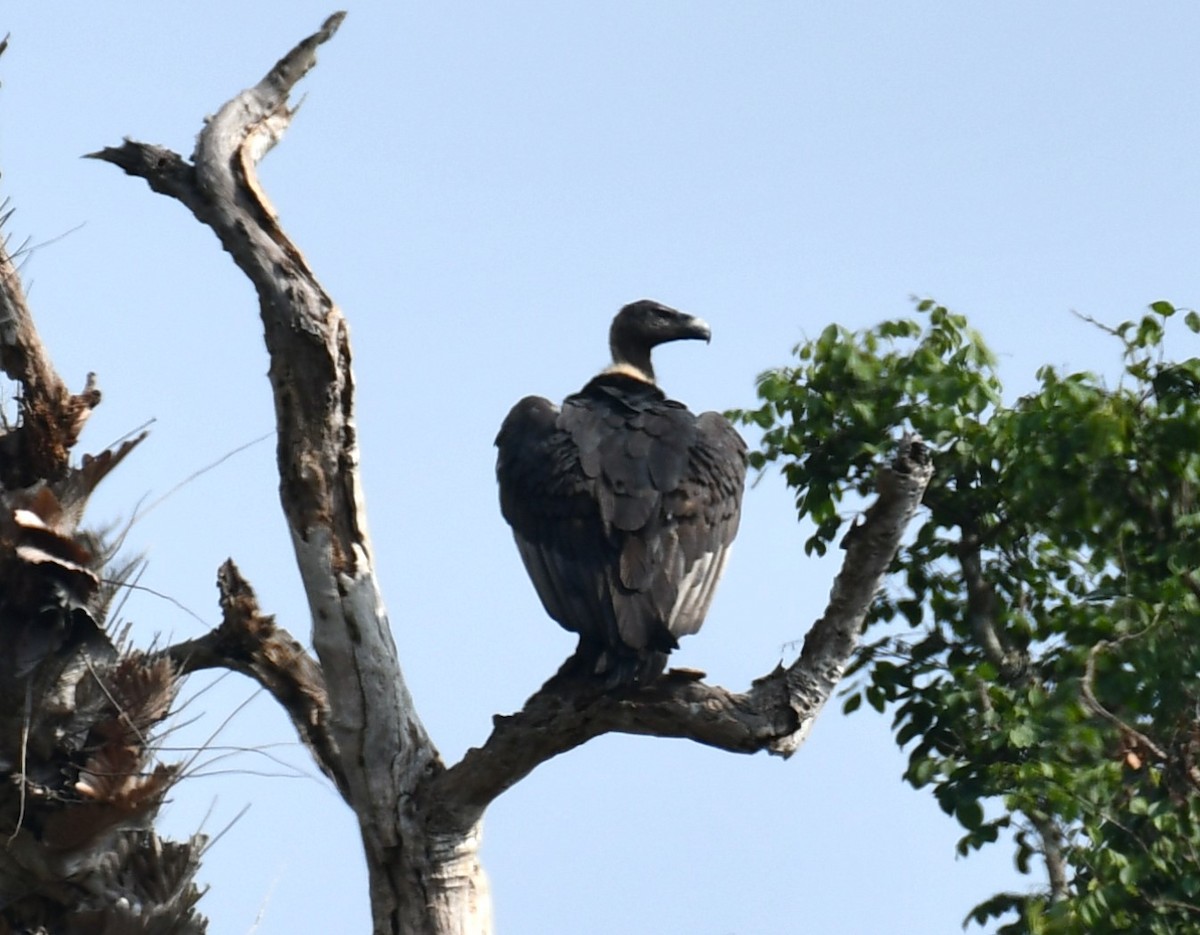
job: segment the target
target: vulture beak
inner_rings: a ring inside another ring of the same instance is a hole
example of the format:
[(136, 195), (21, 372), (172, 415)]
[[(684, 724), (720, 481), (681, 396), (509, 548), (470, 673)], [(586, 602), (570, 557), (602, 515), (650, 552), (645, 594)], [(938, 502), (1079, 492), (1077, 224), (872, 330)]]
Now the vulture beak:
[(706, 343), (710, 343), (711, 339), (711, 327), (704, 319), (696, 317), (691, 317), (688, 322), (683, 337), (691, 339), (703, 339)]

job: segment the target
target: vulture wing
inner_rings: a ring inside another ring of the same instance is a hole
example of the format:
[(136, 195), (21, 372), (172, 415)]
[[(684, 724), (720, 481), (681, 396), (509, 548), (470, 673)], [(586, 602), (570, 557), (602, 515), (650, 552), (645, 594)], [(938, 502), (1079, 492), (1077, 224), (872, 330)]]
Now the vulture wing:
[(664, 536), (681, 554), (684, 571), (667, 624), (674, 637), (696, 633), (704, 621), (739, 525), (741, 502), (746, 472), (746, 447), (742, 438), (724, 416), (714, 412), (705, 412), (696, 419), (697, 438), (689, 453), (688, 468), (679, 484), (665, 496), (667, 522)]
[(600, 593), (605, 585), (605, 570), (615, 562), (619, 552), (603, 533), (593, 491), (581, 469), (579, 453), (569, 435), (558, 428), (560, 408), (544, 398), (526, 397), (514, 406), (503, 423), (496, 440), (498, 450), (497, 467), (502, 515), (512, 528), (521, 558), (547, 613), (562, 626), (593, 642), (611, 628)]
[(499, 432), (497, 472), (503, 517), (511, 524), (520, 554), (548, 614), (567, 629), (578, 633), (592, 669), (619, 682), (646, 681), (660, 673), (679, 636), (696, 632), (702, 624), (737, 528), (745, 473), (745, 444), (729, 422), (714, 412), (697, 417), (649, 383), (620, 373), (605, 373), (566, 400), (561, 410), (546, 400), (528, 396), (513, 408)]

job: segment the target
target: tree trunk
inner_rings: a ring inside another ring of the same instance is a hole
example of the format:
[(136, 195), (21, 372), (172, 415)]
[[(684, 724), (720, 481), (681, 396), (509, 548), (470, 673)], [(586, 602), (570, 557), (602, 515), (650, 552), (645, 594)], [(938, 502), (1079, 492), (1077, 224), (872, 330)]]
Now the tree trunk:
[[(223, 666), (256, 679), (286, 709), (304, 743), (358, 817), (367, 861), (376, 934), (483, 935), (492, 931), (490, 896), (478, 853), (482, 818), (489, 803), (543, 762), (608, 731), (686, 738), (738, 753), (765, 751), (788, 757), (800, 746), (844, 671), (866, 613), (931, 475), (928, 453), (919, 439), (906, 439), (895, 462), (880, 471), (878, 500), (842, 543), (847, 553), (824, 615), (813, 625), (797, 662), (767, 674), (742, 694), (705, 684), (695, 672), (669, 672), (650, 687), (619, 694), (551, 679), (515, 715), (496, 717), (490, 736), (451, 767), (444, 765), (407, 689), (376, 578), (360, 480), (351, 349), (346, 320), (281, 227), (255, 176), (257, 161), (280, 139), (294, 115), (287, 102), (293, 87), (315, 64), (317, 48), (333, 36), (345, 15), (338, 13), (284, 56), (259, 83), (231, 99), (203, 126), (191, 161), (165, 148), (131, 141), (95, 154), (182, 203), (214, 233), (257, 290), (276, 409), (281, 500), (312, 615), (315, 659), (259, 609), (252, 590), (229, 561), (219, 572), (223, 622), (209, 634), (140, 658), (139, 670), (168, 672), (170, 685), (195, 669)], [(98, 473), (96, 460), (69, 471), (66, 458), (95, 394), (70, 395), (47, 367), (28, 365), (46, 359), (27, 343), (5, 347), (5, 370), (24, 385), (23, 427), (0, 437), (9, 459), (0, 464), (5, 493), (0, 521), (0, 571), (6, 585), (16, 580), (15, 560), (44, 573), (51, 565), (20, 550), (32, 542), (52, 555), (54, 581), (83, 589), (76, 603), (55, 605), (54, 648), (77, 680), (113, 651), (95, 640), (97, 612), (87, 593), (95, 574), (83, 559), (75, 524)], [(20, 718), (3, 724), (7, 769), (26, 783)], [(11, 639), (25, 639), (39, 604), (16, 608), (0, 605), (0, 624)], [(25, 667), (16, 667), (12, 683), (1, 687), (12, 711), (21, 695)], [(86, 765), (76, 769), (76, 794), (86, 797), (94, 783)], [(90, 615), (92, 627), (63, 636), (80, 606)], [(44, 487), (55, 494), (59, 515), (33, 494)], [(142, 701), (147, 725), (166, 708)], [(43, 533), (23, 511), (32, 511), (53, 533)], [(31, 659), (47, 645), (44, 634), (26, 654)], [(107, 455), (106, 471), (133, 443)], [(142, 796), (156, 802), (156, 786)], [(124, 718), (130, 702), (115, 708)]]

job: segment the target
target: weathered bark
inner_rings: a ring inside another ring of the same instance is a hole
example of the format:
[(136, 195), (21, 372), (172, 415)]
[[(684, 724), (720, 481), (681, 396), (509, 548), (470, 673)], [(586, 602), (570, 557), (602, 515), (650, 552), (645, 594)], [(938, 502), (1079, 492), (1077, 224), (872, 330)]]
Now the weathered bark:
[(867, 612), (930, 477), (929, 457), (918, 439), (908, 439), (894, 465), (881, 471), (879, 499), (843, 543), (847, 553), (824, 616), (813, 625), (800, 657), (790, 668), (778, 668), (741, 694), (705, 684), (692, 674), (672, 672), (651, 688), (618, 697), (553, 679), (516, 715), (496, 718), (490, 739), (447, 770), (419, 718), (402, 674), (375, 575), (359, 475), (350, 344), (345, 319), (282, 229), (255, 176), (255, 163), (278, 141), (292, 117), (287, 96), (314, 63), (317, 47), (332, 37), (343, 17), (338, 13), (278, 62), (261, 82), (227, 102), (202, 130), (191, 161), (161, 147), (130, 141), (93, 155), (146, 180), (153, 190), (177, 199), (213, 231), (258, 292), (276, 408), (281, 499), (311, 610), (318, 665), (260, 614), (248, 588), (228, 565), (223, 586), (225, 621), (212, 635), (166, 650), (182, 669), (221, 664), (259, 680), (283, 704), (323, 769), (332, 777), (359, 818), (369, 871), (375, 932), (483, 934), (491, 931), (490, 897), (477, 854), (481, 819), (489, 802), (546, 760), (608, 731), (682, 737), (737, 752), (794, 753), (841, 678)]
[(314, 643), (328, 695), (330, 732), (347, 798), (358, 817), (369, 869), (374, 925), (377, 932), (490, 932), (490, 902), (475, 852), (478, 832), (446, 837), (432, 835), (413, 806), (413, 790), (442, 766), (406, 688), (376, 580), (359, 475), (350, 343), (345, 319), (280, 226), (255, 177), (255, 163), (277, 142), (291, 120), (288, 93), (314, 64), (317, 47), (333, 36), (345, 15), (338, 13), (281, 59), (259, 83), (226, 103), (200, 132), (192, 162), (161, 148), (133, 142), (94, 155), (145, 179), (155, 191), (177, 198), (210, 228), (257, 289), (276, 407), (281, 499), (312, 615)]
[(340, 758), (330, 730), (328, 697), (321, 668), (288, 632), (276, 627), (273, 617), (260, 613), (254, 592), (231, 560), (227, 560), (218, 573), (223, 620), (220, 626), (201, 637), (172, 645), (158, 654), (171, 660), (180, 675), (211, 668), (223, 668), (239, 672), (257, 681), (287, 712), (298, 734), (318, 765), (349, 802), (349, 793)]

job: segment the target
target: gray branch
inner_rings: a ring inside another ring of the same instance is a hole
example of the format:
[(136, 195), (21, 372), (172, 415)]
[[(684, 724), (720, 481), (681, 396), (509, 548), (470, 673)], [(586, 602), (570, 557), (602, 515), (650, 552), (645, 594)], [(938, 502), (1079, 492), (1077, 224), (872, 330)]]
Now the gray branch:
[(814, 720), (835, 689), (856, 646), (863, 622), (933, 472), (928, 451), (919, 439), (907, 439), (894, 464), (881, 472), (879, 497), (860, 524), (844, 537), (846, 556), (831, 593), (827, 610), (808, 633), (801, 656), (788, 668), (780, 667), (755, 682), (748, 692), (738, 693), (697, 681), (686, 673), (672, 672), (650, 688), (619, 697), (552, 679), (516, 715), (495, 717), (493, 733), (482, 747), (469, 750), (458, 764), (431, 777), (420, 793), (435, 829), (448, 831), (473, 827), (491, 801), (544, 762), (606, 732), (617, 732), (689, 739), (732, 752), (749, 753), (764, 751), (788, 757), (805, 741)]
[[(403, 676), (376, 579), (360, 480), (350, 347), (345, 319), (282, 228), (256, 177), (256, 163), (281, 138), (293, 114), (288, 100), (294, 86), (315, 64), (317, 49), (334, 35), (345, 15), (339, 12), (289, 52), (257, 84), (232, 98), (203, 126), (191, 162), (162, 147), (132, 141), (92, 154), (146, 180), (153, 190), (178, 200), (211, 230), (257, 290), (276, 411), (281, 499), (313, 619), (313, 638), (330, 703), (329, 731), (340, 762), (336, 771), (362, 826), (377, 931), (426, 931), (437, 912), (465, 918), (460, 901), (483, 890), (482, 877), (459, 879), (430, 864), (433, 847), (406, 801), (422, 776), (440, 767), (439, 757), (416, 711)], [(491, 914), (486, 899), (478, 899), (475, 917), (484, 920)]]
[(317, 763), (349, 802), (349, 794), (339, 755), (329, 727), (329, 704), (323, 675), (317, 663), (287, 631), (277, 627), (273, 617), (261, 613), (255, 594), (232, 560), (227, 560), (217, 572), (223, 618), (221, 625), (203, 636), (172, 645), (158, 653), (171, 659), (180, 676), (205, 669), (220, 668), (238, 672), (255, 680), (284, 708), (303, 742)]
[[(738, 752), (767, 751), (788, 757), (801, 745), (844, 672), (868, 610), (932, 474), (928, 452), (918, 438), (906, 439), (895, 462), (880, 473), (879, 498), (843, 542), (846, 558), (823, 616), (813, 625), (797, 662), (766, 675), (743, 694), (704, 684), (685, 673), (672, 673), (652, 687), (624, 697), (550, 680), (517, 715), (496, 718), (490, 739), (447, 770), (419, 719), (404, 680), (376, 581), (359, 474), (351, 352), (345, 320), (284, 231), (255, 177), (256, 162), (280, 139), (293, 113), (287, 102), (294, 85), (315, 63), (316, 49), (333, 35), (343, 18), (338, 13), (278, 62), (262, 81), (226, 103), (201, 131), (191, 163), (168, 149), (132, 141), (92, 154), (146, 180), (153, 190), (178, 200), (212, 230), (258, 291), (276, 410), (281, 498), (313, 618), (313, 641), (318, 655), (319, 673), (328, 692), (329, 726), (306, 738), (359, 816), (370, 877), (375, 930), (483, 935), (491, 930), (488, 884), (478, 862), (479, 821), (488, 804), (542, 762), (608, 731), (679, 737)], [(259, 680), (280, 675), (236, 660), (213, 636), (177, 649), (181, 659), (204, 659), (246, 671)], [(312, 698), (290, 708), (285, 684), (273, 690), (300, 726), (313, 716)]]

